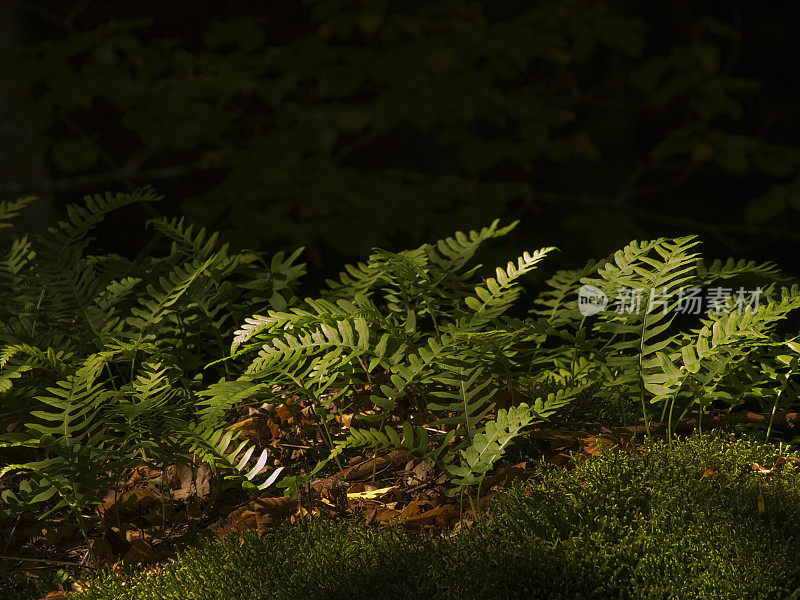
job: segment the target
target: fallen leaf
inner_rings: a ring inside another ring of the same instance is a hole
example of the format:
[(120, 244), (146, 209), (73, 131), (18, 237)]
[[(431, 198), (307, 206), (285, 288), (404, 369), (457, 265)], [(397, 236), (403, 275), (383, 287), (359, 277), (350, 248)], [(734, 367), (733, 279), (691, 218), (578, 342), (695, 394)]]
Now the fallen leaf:
[(407, 478), (406, 483), (411, 486), (413, 486), (426, 483), (432, 479), (435, 473), (436, 465), (434, 461), (430, 458), (426, 458), (421, 461), (411, 470), (411, 474)]
[(239, 431), (249, 439), (253, 441), (262, 442), (267, 429), (266, 417), (258, 414), (238, 421), (227, 428), (231, 431)]
[(450, 505), (443, 505), (409, 517), (404, 517), (405, 511), (399, 520), (404, 528), (410, 530), (415, 530), (423, 526), (434, 525), (439, 525), (450, 522), (458, 518), (459, 510)]
[(365, 512), (367, 519), (367, 524), (370, 524), (374, 522), (384, 525), (397, 520), (401, 513), (399, 510), (383, 506), (380, 506), (375, 509), (371, 509)]
[(121, 520), (128, 520), (136, 518), (144, 514), (152, 508), (160, 505), (160, 500), (151, 490), (144, 488), (136, 488), (116, 494), (112, 489), (100, 505), (104, 514), (117, 513)]
[(55, 600), (59, 599), (66, 598), (69, 592), (62, 590), (58, 590), (56, 591), (51, 591), (44, 597), (40, 600)]
[(350, 481), (372, 476), (373, 473), (376, 473), (391, 465), (396, 465), (406, 461), (408, 456), (406, 450), (393, 450), (387, 454), (371, 459), (367, 460), (345, 469), (335, 476)]
[(259, 523), (263, 521), (270, 524), (277, 524), (296, 512), (299, 506), (298, 501), (288, 497), (278, 497), (276, 498), (268, 498), (256, 499), (250, 504), (258, 514)]
[(373, 500), (383, 496), (393, 490), (397, 489), (397, 485), (378, 489), (359, 492), (355, 492), (347, 493), (347, 498), (350, 500)]
[(211, 481), (213, 476), (211, 467), (208, 463), (204, 462), (198, 465), (195, 476), (195, 486), (197, 495), (202, 498), (210, 494), (211, 490)]
[(547, 429), (540, 429), (532, 431), (530, 435), (534, 438), (544, 440), (548, 442), (551, 450), (559, 450), (577, 445), (581, 437), (586, 437), (586, 432), (562, 429)]
[(287, 423), (294, 419), (294, 415), (292, 410), (285, 404), (281, 404), (276, 407), (275, 411), (278, 417), (283, 423)]
[(131, 542), (130, 547), (123, 557), (123, 561), (126, 565), (137, 564), (148, 564), (153, 562), (157, 559), (155, 553), (151, 545), (147, 541), (140, 539)]

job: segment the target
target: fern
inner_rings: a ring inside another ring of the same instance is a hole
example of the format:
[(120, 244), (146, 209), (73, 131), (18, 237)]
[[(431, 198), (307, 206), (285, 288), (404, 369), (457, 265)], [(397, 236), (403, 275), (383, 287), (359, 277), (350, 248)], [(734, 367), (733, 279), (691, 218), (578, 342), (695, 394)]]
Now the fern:
[[(207, 447), (209, 426), (218, 429), (225, 414), (239, 399), (228, 397), (228, 404), (203, 404), (208, 397), (196, 393), (202, 381), (192, 370), (225, 354), (224, 341), (241, 315), (266, 294), (267, 306), (287, 308), (294, 300), (295, 283), (305, 269), (296, 263), (299, 251), (286, 258), (281, 252), (270, 262), (248, 251), (229, 255), (226, 247), (216, 248), (216, 235), (208, 236), (181, 221), (159, 220), (153, 225), (176, 242), (166, 257), (148, 257), (139, 264), (117, 255), (86, 255), (92, 229), (110, 212), (134, 203), (159, 199), (149, 188), (128, 194), (88, 197), (83, 206), (69, 206), (67, 219), (31, 244), (26, 237), (16, 239), (0, 264), (0, 289), (11, 296), (0, 314), (0, 392), (3, 396), (0, 425), (23, 422), (25, 431), (0, 435), (0, 448), (15, 448), (23, 459), (4, 466), (1, 477), (26, 471), (35, 475), (30, 483), (6, 490), (10, 502), (28, 497), (26, 485), (49, 505), (42, 515), (66, 506), (72, 510), (85, 533), (92, 507), (125, 469), (144, 464), (161, 470), (189, 447), (203, 448), (218, 470), (234, 472), (243, 483), (256, 476), (251, 468), (242, 474), (242, 457), (236, 457), (211, 433), (211, 447)], [(12, 217), (26, 202), (0, 204), (0, 221)], [(210, 340), (216, 341), (219, 354), (212, 354)], [(221, 373), (212, 366), (206, 374)]]
[(227, 381), (223, 378), (216, 383), (209, 385), (206, 389), (198, 391), (197, 395), (200, 399), (198, 405), (199, 426), (205, 429), (216, 429), (222, 425), (229, 410), (247, 398), (255, 397), (271, 388), (265, 384), (253, 383), (249, 378), (242, 377), (232, 381)]
[[(658, 352), (659, 368), (646, 377), (645, 386), (654, 396), (653, 402), (662, 404), (670, 409), (669, 422), (672, 423), (672, 411), (679, 400), (679, 396), (688, 396), (685, 408), (679, 418), (685, 415), (695, 403), (699, 403), (701, 412), (716, 399), (732, 399), (728, 391), (716, 391), (724, 379), (732, 374), (735, 368), (761, 349), (769, 347), (782, 346), (784, 342), (774, 339), (769, 335), (773, 328), (791, 312), (800, 308), (799, 288), (782, 288), (780, 301), (770, 300), (755, 311), (748, 307), (741, 311), (731, 304), (727, 312), (711, 315), (693, 337), (687, 336), (681, 340), (679, 348), (670, 353)], [(747, 387), (754, 387), (760, 382), (751, 380)]]
[(488, 421), (483, 431), (475, 435), (471, 444), (460, 452), (461, 464), (447, 466), (448, 470), (453, 476), (451, 494), (461, 492), (467, 487), (475, 485), (480, 486), (488, 472), (492, 469), (494, 465), (503, 455), (512, 441), (519, 436), (523, 429), (531, 424), (536, 420), (536, 416), (525, 403), (518, 406), (499, 410), (495, 419)]
[(554, 248), (550, 247), (536, 251), (532, 255), (526, 252), (515, 263), (509, 262), (505, 269), (498, 267), (495, 273), (495, 278), (487, 278), (484, 284), (476, 286), (474, 290), (474, 296), (469, 296), (465, 299), (465, 303), (473, 312), (463, 327), (467, 329), (472, 329), (483, 325), (500, 316), (511, 306), (521, 293), (521, 288), (516, 284), (515, 280), (533, 270), (537, 264)]
[[(108, 213), (135, 202), (157, 200), (147, 188), (133, 194), (88, 198), (45, 236), (18, 238), (0, 258), (0, 290), (10, 298), (0, 313), (0, 426), (23, 422), (24, 430), (0, 435), (0, 448), (15, 448), (23, 457), (0, 470), (9, 504), (38, 501), (42, 513), (68, 507), (84, 528), (98, 496), (127, 468), (142, 465), (161, 470), (188, 450), (212, 465), (215, 473), (256, 492), (274, 483), (291, 494), (348, 449), (403, 450), (434, 459), (451, 474), (455, 492), (480, 485), (502, 455), (536, 423), (558, 416), (577, 398), (641, 402), (645, 424), (657, 414), (712, 406), (731, 409), (747, 389), (767, 403), (778, 379), (788, 391), (792, 360), (776, 353), (795, 343), (778, 335), (798, 306), (799, 289), (766, 287), (763, 307), (740, 315), (731, 309), (697, 320), (697, 329), (678, 331), (676, 294), (684, 287), (745, 280), (779, 281), (784, 277), (773, 264), (748, 261), (702, 261), (695, 237), (636, 241), (603, 260), (552, 275), (525, 319), (508, 316), (519, 304), (525, 279), (554, 249), (532, 251), (484, 275), (472, 260), (484, 242), (508, 234), (516, 224), (488, 226), (397, 253), (375, 248), (365, 262), (349, 266), (316, 297), (297, 299), (297, 284), (306, 271), (297, 251), (265, 258), (251, 251), (232, 252), (216, 235), (179, 219), (153, 219), (148, 225), (172, 241), (167, 252), (135, 262), (120, 256), (87, 254), (91, 232)], [(284, 402), (288, 393), (313, 405), (326, 428), (327, 455), (308, 471), (266, 471), (267, 454), (226, 429), (229, 415), (244, 401)], [(575, 297), (582, 283), (600, 288), (613, 304), (630, 289), (640, 289), (642, 310), (581, 316)], [(353, 414), (351, 427), (328, 431), (326, 424), (344, 404)], [(24, 208), (24, 204), (0, 203), (0, 226)], [(512, 403), (497, 411), (494, 400), (501, 390), (513, 390)]]
[(36, 197), (26, 197), (17, 200), (9, 201), (8, 200), (0, 201), (0, 229), (12, 227), (12, 224), (7, 222), (17, 217), (24, 208), (36, 200)]
[(268, 451), (264, 450), (260, 453), (253, 466), (248, 468), (248, 464), (256, 448), (244, 440), (232, 448), (231, 446), (239, 432), (208, 429), (190, 426), (182, 435), (187, 440), (190, 451), (197, 454), (215, 470), (220, 469), (227, 472), (225, 478), (241, 484), (243, 488), (252, 492), (261, 491), (274, 484), (284, 467), (277, 468), (260, 484), (253, 483), (253, 479), (263, 473), (268, 457)]

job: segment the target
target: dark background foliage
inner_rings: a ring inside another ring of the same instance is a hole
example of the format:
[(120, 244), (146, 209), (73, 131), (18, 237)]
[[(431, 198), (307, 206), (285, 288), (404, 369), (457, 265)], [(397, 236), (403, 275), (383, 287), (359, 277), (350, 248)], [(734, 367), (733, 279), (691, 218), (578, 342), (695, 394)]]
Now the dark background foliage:
[(186, 214), (194, 221), (224, 230), (235, 246), (269, 250), (302, 244), (319, 277), (332, 274), (346, 261), (364, 256), (374, 245), (398, 250), (460, 229), (479, 228), (497, 217), (523, 220), (499, 255), (554, 244), (563, 251), (548, 268), (574, 265), (622, 246), (633, 238), (700, 233), (709, 255), (775, 259), (787, 268), (800, 247), (800, 151), (796, 116), (799, 95), (798, 9), (793, 2), (598, 2), (586, 0), (388, 2), (379, 0), (338, 0), (217, 3), (67, 0), (0, 0), (0, 198), (39, 194), (48, 201), (27, 213), (27, 227), (44, 228), (68, 203), (103, 190), (127, 191), (150, 183), (167, 196), (163, 203), (123, 213), (103, 226), (101, 244), (131, 256), (154, 249), (160, 239), (141, 239), (141, 221), (157, 214)]

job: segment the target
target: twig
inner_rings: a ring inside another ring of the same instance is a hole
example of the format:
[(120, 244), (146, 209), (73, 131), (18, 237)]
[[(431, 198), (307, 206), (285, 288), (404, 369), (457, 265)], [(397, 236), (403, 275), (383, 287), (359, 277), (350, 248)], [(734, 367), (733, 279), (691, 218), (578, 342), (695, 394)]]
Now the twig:
[(35, 562), (59, 565), (75, 567), (96, 571), (99, 570), (92, 566), (76, 562), (47, 559), (22, 557), (6, 555), (0, 555), (0, 559), (4, 559), (16, 561), (22, 561)]

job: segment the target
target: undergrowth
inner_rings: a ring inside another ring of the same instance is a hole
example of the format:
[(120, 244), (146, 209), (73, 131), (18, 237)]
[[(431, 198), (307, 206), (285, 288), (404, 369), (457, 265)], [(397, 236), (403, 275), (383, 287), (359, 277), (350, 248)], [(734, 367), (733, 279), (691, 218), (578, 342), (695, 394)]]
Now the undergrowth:
[[(214, 235), (176, 219), (156, 218), (147, 223), (172, 243), (167, 253), (130, 260), (115, 254), (91, 254), (90, 235), (108, 213), (135, 203), (159, 200), (151, 189), (134, 193), (91, 197), (67, 210), (67, 219), (34, 240), (19, 235), (0, 259), (0, 432), (0, 450), (5, 464), (0, 470), (0, 523), (10, 530), (4, 554), (21, 521), (70, 513), (89, 546), (105, 517), (97, 508), (104, 496), (118, 488), (123, 474), (138, 466), (164, 472), (170, 464), (209, 462), (219, 487), (236, 485), (255, 495), (274, 485), (293, 497), (315, 476), (350, 453), (399, 449), (436, 461), (449, 476), (451, 494), (481, 494), (484, 479), (513, 444), (534, 427), (583, 403), (603, 418), (615, 407), (625, 423), (674, 422), (685, 416), (745, 407), (774, 412), (796, 405), (799, 344), (787, 316), (800, 307), (800, 295), (771, 262), (703, 260), (696, 236), (633, 242), (607, 258), (551, 275), (541, 292), (527, 303), (528, 317), (516, 318), (526, 276), (545, 263), (553, 248), (533, 249), (488, 272), (473, 260), (481, 245), (509, 233), (516, 224), (491, 225), (397, 253), (376, 248), (364, 262), (349, 266), (314, 297), (297, 298), (297, 283), (306, 271), (298, 251), (266, 257), (246, 250), (233, 252)], [(231, 422), (242, 403), (281, 404), (290, 398), (312, 406), (321, 437), (310, 442), (320, 458), (312, 465), (275, 465), (267, 450), (240, 436)], [(688, 319), (675, 320), (694, 290), (715, 290), (713, 307)], [(6, 227), (32, 199), (0, 203), (0, 227)], [(606, 310), (587, 312), (578, 289), (607, 302)], [(760, 282), (757, 296), (738, 286), (744, 277)]]
[(396, 529), (372, 529), (351, 523), (321, 520), (306, 526), (275, 530), (260, 538), (250, 535), (191, 551), (159, 575), (105, 576), (74, 600), (220, 599), (257, 598), (292, 599), (373, 598), (576, 598), (683, 599), (786, 598), (800, 588), (800, 471), (792, 461), (775, 464), (787, 456), (777, 445), (696, 435), (670, 449), (666, 441), (650, 442), (630, 454), (614, 449), (580, 462), (572, 472), (541, 465), (538, 477), (514, 488), (493, 505), (488, 519), (450, 539), (415, 535)]

